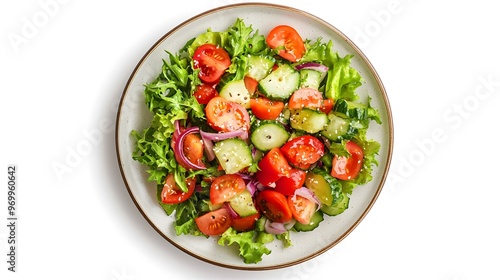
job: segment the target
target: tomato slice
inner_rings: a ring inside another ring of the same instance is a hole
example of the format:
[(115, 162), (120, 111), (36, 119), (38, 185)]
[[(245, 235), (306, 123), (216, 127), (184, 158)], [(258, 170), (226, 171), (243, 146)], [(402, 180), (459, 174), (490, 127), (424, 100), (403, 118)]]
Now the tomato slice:
[(168, 174), (165, 181), (161, 194), (162, 203), (169, 204), (175, 204), (180, 203), (187, 200), (194, 192), (195, 186), (197, 181), (193, 178), (186, 179), (186, 183), (188, 188), (188, 192), (183, 192), (177, 185), (174, 178), (174, 174)]
[(241, 232), (246, 231), (248, 231), (254, 229), (256, 221), (260, 218), (260, 213), (258, 212), (254, 214), (249, 216), (244, 217), (234, 218), (232, 220), (232, 227), (236, 230)]
[(203, 83), (196, 87), (196, 89), (193, 94), (197, 101), (201, 104), (206, 105), (213, 97), (218, 96), (218, 93), (214, 85)]
[(198, 228), (203, 234), (211, 236), (221, 235), (223, 233), (230, 227), (231, 227), (232, 221), (230, 214), (227, 209), (223, 208), (219, 208), (219, 209), (209, 212), (199, 217), (195, 218), (195, 222)]
[(296, 221), (302, 224), (309, 224), (313, 215), (316, 210), (316, 203), (310, 200), (299, 195), (295, 195), (293, 196), (289, 196), (287, 200), (293, 217)]
[(354, 179), (359, 173), (362, 167), (364, 154), (362, 149), (359, 145), (349, 140), (346, 144), (347, 151), (352, 155), (349, 157), (335, 155), (332, 161), (332, 167), (331, 174), (332, 176), (341, 180), (347, 180)]
[(283, 155), (278, 147), (272, 149), (259, 161), (258, 165), (259, 169), (256, 173), (256, 177), (261, 184), (268, 186), (276, 182), (280, 177), (287, 176), (292, 169), (286, 159)]
[(334, 101), (331, 99), (328, 98), (324, 99), (321, 107), (319, 108), (320, 110), (321, 111), (326, 114), (329, 114), (333, 108), (334, 104)]
[(255, 79), (249, 76), (245, 76), (244, 79), (245, 86), (248, 91), (251, 95), (255, 93), (257, 89), (258, 85), (258, 81)]
[[(183, 148), (184, 154), (188, 160), (192, 163), (196, 165), (203, 165), (202, 161), (204, 153), (204, 149), (203, 142), (201, 138), (198, 134), (187, 134), (183, 142)], [(185, 169), (189, 169), (191, 168), (187, 168)]]
[(262, 191), (258, 193), (256, 199), (256, 203), (261, 211), (261, 213), (274, 222), (278, 222), (283, 223), (289, 222), (292, 218), (292, 213), (287, 201), (287, 198), (282, 194), (276, 191), (269, 189)]
[(273, 120), (277, 119), (280, 115), (284, 107), (284, 103), (280, 101), (273, 101), (265, 97), (259, 97), (250, 99), (250, 107), (253, 113), (258, 119), (263, 120)]
[(305, 51), (305, 46), (303, 41), (301, 37), (297, 31), (293, 28), (289, 26), (285, 25), (278, 25), (270, 31), (266, 38), (266, 42), (268, 46), (274, 49), (280, 48), (279, 55), (284, 58), (292, 62), (296, 62), (304, 55)]
[(305, 182), (306, 176), (306, 172), (302, 170), (294, 168), (289, 174), (288, 176), (284, 176), (279, 179), (275, 182), (276, 184), (274, 190), (278, 191), (286, 196), (294, 194), (295, 190), (303, 186)]
[(283, 145), (280, 150), (284, 156), (292, 166), (301, 169), (307, 169), (313, 164), (317, 162), (324, 154), (324, 144), (320, 140), (315, 137), (311, 135), (303, 135), (298, 137), (294, 138)]
[(198, 76), (203, 82), (208, 83), (217, 83), (228, 67), (230, 66), (231, 62), (229, 54), (222, 48), (218, 46), (211, 44), (204, 44), (196, 49), (193, 55), (193, 69), (200, 69)]
[(288, 104), (288, 109), (300, 109), (304, 108), (317, 109), (323, 107), (323, 97), (321, 92), (314, 88), (310, 88), (304, 87), (306, 88), (301, 88), (295, 91), (290, 97)]
[(213, 128), (218, 131), (226, 132), (233, 131), (240, 129), (249, 130), (250, 121), (248, 112), (244, 107), (239, 104), (235, 102), (228, 101), (222, 97), (218, 96), (211, 99), (206, 106), (205, 109), (208, 124)]
[(240, 175), (236, 174), (225, 174), (216, 178), (212, 183), (210, 189), (210, 199), (212, 204), (220, 204), (231, 199), (239, 193), (246, 189), (246, 185), (243, 179)]

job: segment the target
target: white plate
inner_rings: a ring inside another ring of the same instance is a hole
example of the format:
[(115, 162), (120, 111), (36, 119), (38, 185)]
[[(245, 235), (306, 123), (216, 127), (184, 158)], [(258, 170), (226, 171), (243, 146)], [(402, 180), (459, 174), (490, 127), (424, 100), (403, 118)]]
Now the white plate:
[[(393, 127), (390, 107), (384, 87), (374, 68), (358, 48), (343, 34), (328, 23), (308, 13), (290, 7), (268, 4), (247, 3), (225, 6), (202, 13), (182, 23), (167, 33), (150, 48), (136, 66), (125, 87), (118, 110), (116, 126), (116, 151), (122, 177), (129, 193), (137, 207), (154, 229), (168, 241), (181, 250), (199, 259), (220, 266), (237, 269), (259, 270), (280, 268), (297, 264), (315, 257), (336, 245), (356, 227), (366, 215), (375, 202), (383, 186), (390, 164), (393, 142)], [(379, 141), (382, 145), (378, 158), (379, 166), (374, 169), (373, 180), (369, 184), (356, 188), (352, 194), (349, 208), (341, 215), (334, 217), (327, 217), (315, 231), (304, 233), (292, 233), (293, 246), (284, 249), (280, 241), (267, 245), (273, 252), (269, 255), (264, 255), (262, 261), (256, 264), (245, 264), (238, 255), (236, 247), (225, 247), (217, 245), (216, 239), (191, 236), (177, 236), (172, 225), (174, 219), (166, 215), (156, 201), (155, 185), (146, 181), (145, 167), (133, 160), (131, 156), (134, 149), (134, 140), (130, 136), (130, 131), (134, 130), (141, 131), (150, 125), (151, 115), (144, 104), (143, 85), (153, 80), (161, 69), (163, 59), (168, 59), (164, 49), (175, 53), (190, 39), (210, 28), (215, 31), (223, 31), (233, 24), (237, 17), (242, 18), (247, 25), (259, 30), (259, 34), (266, 34), (273, 27), (279, 24), (288, 24), (296, 28), (303, 38), (313, 39), (320, 37), (333, 40), (335, 48), (341, 56), (353, 53), (352, 66), (359, 71), (365, 82), (356, 92), (362, 97), (372, 96), (372, 106), (380, 110), (383, 125), (372, 124), (367, 136)]]

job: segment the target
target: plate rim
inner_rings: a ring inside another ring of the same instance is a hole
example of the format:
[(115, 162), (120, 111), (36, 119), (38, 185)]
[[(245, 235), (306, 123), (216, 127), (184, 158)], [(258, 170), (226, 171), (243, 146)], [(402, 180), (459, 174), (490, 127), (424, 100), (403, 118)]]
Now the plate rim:
[[(255, 271), (256, 270), (270, 270), (284, 268), (296, 265), (312, 259), (324, 253), (337, 245), (351, 233), (358, 226), (371, 210), (381, 193), (388, 175), (392, 161), (394, 140), (394, 128), (392, 111), (385, 87), (378, 73), (368, 58), (356, 44), (340, 30), (328, 22), (319, 17), (300, 9), (293, 7), (279, 4), (254, 2), (247, 2), (224, 5), (201, 12), (183, 21), (172, 28), (157, 40), (144, 54), (133, 69), (122, 91), (116, 115), (114, 133), (115, 151), (122, 180), (133, 203), (151, 227), (172, 245), (187, 254), (197, 259), (213, 265), (230, 269)], [(233, 265), (218, 262), (202, 256), (190, 251), (177, 243), (165, 234), (156, 226), (141, 207), (133, 194), (129, 183), (126, 177), (120, 152), (119, 134), (120, 124), (120, 119), (125, 98), (129, 89), (131, 83), (140, 68), (155, 49), (160, 46), (163, 41), (182, 27), (198, 19), (217, 12), (242, 7), (251, 7), (272, 8), (290, 11), (294, 13), (300, 14), (320, 23), (341, 37), (343, 41), (356, 51), (356, 55), (362, 60), (370, 71), (379, 89), (386, 109), (387, 121), (388, 133), (387, 137), (389, 141), (387, 148), (386, 166), (383, 170), (381, 179), (374, 194), (369, 203), (362, 213), (349, 228), (338, 237), (335, 241), (330, 243), (314, 253), (291, 262), (267, 266)]]

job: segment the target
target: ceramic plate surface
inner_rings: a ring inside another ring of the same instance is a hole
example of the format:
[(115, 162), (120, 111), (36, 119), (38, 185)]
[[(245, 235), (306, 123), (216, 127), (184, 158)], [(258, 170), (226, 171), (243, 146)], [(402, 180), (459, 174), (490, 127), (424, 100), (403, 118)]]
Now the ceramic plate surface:
[[(187, 20), (168, 32), (153, 45), (140, 60), (130, 77), (124, 90), (119, 107), (116, 124), (116, 149), (119, 166), (125, 185), (136, 206), (153, 228), (169, 242), (182, 251), (206, 262), (228, 268), (252, 270), (261, 270), (281, 268), (297, 264), (315, 257), (336, 245), (350, 233), (362, 220), (374, 204), (382, 189), (390, 164), (393, 142), (393, 129), (391, 112), (385, 89), (375, 70), (363, 53), (341, 32), (322, 19), (303, 11), (288, 7), (268, 4), (247, 3), (226, 6), (208, 11)], [(369, 184), (356, 188), (352, 194), (349, 207), (343, 214), (333, 217), (327, 216), (316, 230), (305, 233), (292, 233), (293, 246), (284, 249), (280, 240), (267, 245), (272, 250), (271, 254), (263, 256), (263, 260), (256, 264), (245, 264), (238, 254), (236, 247), (225, 247), (218, 245), (216, 239), (191, 236), (176, 236), (173, 225), (173, 218), (168, 216), (156, 202), (155, 185), (147, 182), (146, 168), (131, 158), (136, 143), (129, 133), (133, 130), (141, 131), (148, 127), (152, 116), (144, 104), (143, 85), (153, 80), (161, 72), (162, 59), (167, 59), (166, 49), (175, 53), (190, 39), (210, 28), (214, 31), (223, 31), (233, 24), (238, 17), (261, 34), (267, 34), (271, 28), (279, 24), (287, 24), (293, 26), (304, 38), (313, 39), (322, 37), (325, 42), (331, 39), (340, 55), (353, 54), (352, 66), (359, 71), (364, 80), (364, 84), (356, 90), (362, 98), (370, 94), (372, 106), (379, 110), (383, 122), (380, 126), (373, 122), (368, 132), (368, 137), (376, 140), (382, 144), (378, 157), (379, 166), (374, 168), (373, 179)]]

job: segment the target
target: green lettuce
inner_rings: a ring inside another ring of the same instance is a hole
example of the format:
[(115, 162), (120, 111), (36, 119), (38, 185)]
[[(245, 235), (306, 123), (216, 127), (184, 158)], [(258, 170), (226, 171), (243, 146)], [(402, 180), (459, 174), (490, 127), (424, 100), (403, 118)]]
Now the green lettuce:
[(255, 241), (255, 231), (250, 231), (238, 233), (237, 231), (232, 228), (230, 228), (224, 232), (218, 241), (218, 244), (224, 246), (229, 246), (236, 243), (239, 247), (239, 255), (243, 258), (244, 262), (248, 264), (253, 263), (257, 263), (261, 261), (264, 254), (268, 255), (272, 251), (266, 247), (264, 243)]

